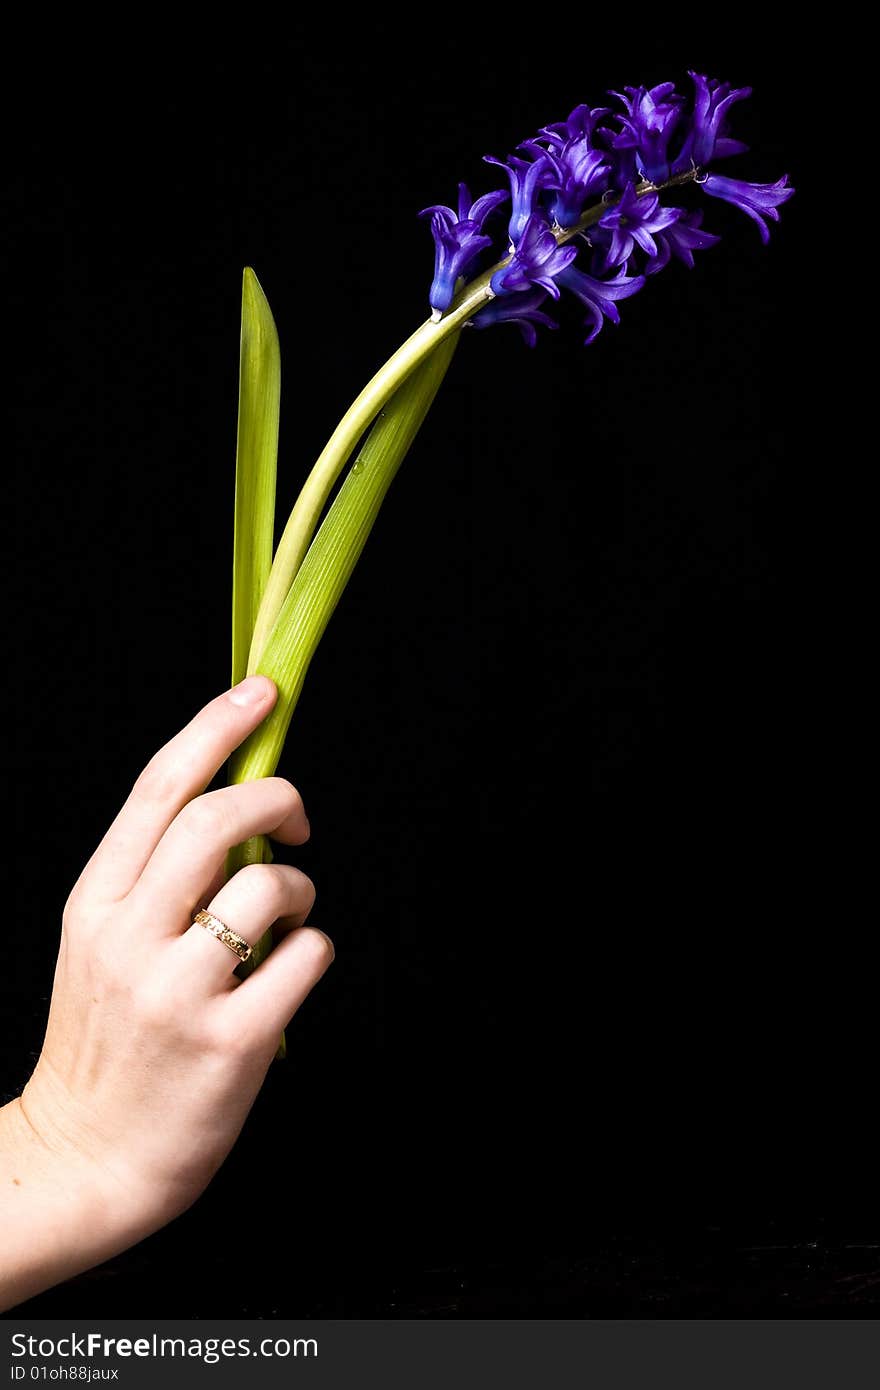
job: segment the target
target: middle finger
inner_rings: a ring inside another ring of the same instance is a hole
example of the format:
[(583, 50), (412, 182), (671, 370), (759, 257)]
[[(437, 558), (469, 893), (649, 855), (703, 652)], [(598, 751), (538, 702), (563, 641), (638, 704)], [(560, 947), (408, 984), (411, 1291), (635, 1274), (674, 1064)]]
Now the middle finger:
[(188, 923), (193, 905), (201, 901), (222, 867), (228, 849), (257, 834), (271, 834), (288, 844), (301, 844), (308, 838), (309, 828), (299, 793), (287, 780), (272, 777), (223, 788), (198, 797), (182, 809), (163, 835), (128, 900), (136, 908), (141, 908), (167, 935), (178, 935), (183, 920)]

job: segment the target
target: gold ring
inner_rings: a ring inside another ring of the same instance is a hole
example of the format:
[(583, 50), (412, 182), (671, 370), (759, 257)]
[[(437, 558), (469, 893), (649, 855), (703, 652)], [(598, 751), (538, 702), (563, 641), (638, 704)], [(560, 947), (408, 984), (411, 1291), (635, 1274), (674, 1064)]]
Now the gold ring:
[(251, 955), (252, 947), (245, 939), (231, 929), (218, 918), (206, 910), (200, 910), (194, 916), (193, 923), (203, 926), (209, 933), (220, 941), (236, 954), (241, 961), (246, 961)]

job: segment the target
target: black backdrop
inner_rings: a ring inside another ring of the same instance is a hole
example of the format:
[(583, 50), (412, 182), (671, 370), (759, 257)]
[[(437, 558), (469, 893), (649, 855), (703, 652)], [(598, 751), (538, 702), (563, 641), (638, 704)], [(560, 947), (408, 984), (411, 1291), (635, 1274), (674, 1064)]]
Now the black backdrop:
[(731, 1251), (876, 1241), (877, 1219), (862, 1197), (868, 986), (835, 906), (834, 817), (823, 782), (823, 655), (814, 628), (822, 492), (811, 447), (827, 436), (830, 411), (803, 284), (818, 212), (795, 55), (762, 36), (621, 34), (616, 19), (553, 23), (553, 34), (472, 33), (462, 43), (437, 14), (438, 35), (394, 48), (392, 28), (296, 32), (174, 48), (149, 39), (119, 48), (120, 68), (73, 53), (27, 54), (9, 189), (16, 246), (7, 281), (13, 360), (13, 715), (5, 756), (14, 792), (15, 941), (1, 979), (5, 1093), (23, 1085), (40, 1044), (61, 906), (78, 871), (148, 754), (226, 682), (240, 268), (255, 267), (278, 321), (284, 365), (278, 514), (285, 513), (323, 440), (362, 382), (424, 315), (433, 249), (418, 209), (453, 197), (458, 178), (489, 188), (483, 152), (507, 153), (524, 134), (613, 87), (704, 70), (756, 87), (736, 121), (754, 149), (740, 169), (758, 181), (789, 171), (800, 190), (765, 251), (748, 219), (707, 199), (705, 221), (725, 239), (690, 272), (673, 265), (584, 351), (575, 312), (531, 354), (510, 328), (466, 337), (430, 419), (400, 475), (311, 670), (280, 770), (302, 787), (314, 832), (299, 861), (319, 885), (314, 920), (335, 938), (338, 962), (290, 1029), (291, 1059), (274, 1069), (234, 1156), (195, 1210), (127, 1256), (28, 1306), (33, 1311), (200, 1314), (624, 1311), (646, 1305), (631, 1266), (652, 1249), (667, 1311), (785, 1308)]

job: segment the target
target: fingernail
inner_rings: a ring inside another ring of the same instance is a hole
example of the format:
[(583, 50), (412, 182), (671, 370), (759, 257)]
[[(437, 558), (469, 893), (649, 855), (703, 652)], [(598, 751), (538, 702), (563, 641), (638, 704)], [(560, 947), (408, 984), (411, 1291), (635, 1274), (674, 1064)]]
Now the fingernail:
[(267, 677), (255, 675), (247, 678), (234, 687), (229, 692), (230, 703), (241, 707), (254, 705), (264, 700), (269, 692), (269, 682)]

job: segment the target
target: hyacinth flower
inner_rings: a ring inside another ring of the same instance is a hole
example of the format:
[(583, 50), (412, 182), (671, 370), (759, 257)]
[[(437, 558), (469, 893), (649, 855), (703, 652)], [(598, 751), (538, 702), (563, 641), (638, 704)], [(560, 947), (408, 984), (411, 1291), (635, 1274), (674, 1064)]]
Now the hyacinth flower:
[(531, 160), (512, 155), (506, 162), (491, 156), (484, 156), (484, 162), (496, 165), (506, 170), (509, 176), (512, 205), (508, 227), (509, 249), (511, 253), (520, 242), (524, 231), (537, 204), (540, 193), (547, 187), (554, 174), (553, 167), (543, 149), (537, 149), (535, 158)]
[(569, 265), (559, 276), (560, 286), (574, 294), (588, 311), (585, 323), (589, 330), (584, 345), (592, 343), (601, 329), (606, 318), (616, 324), (620, 322), (620, 316), (616, 301), (629, 298), (644, 286), (644, 276), (627, 276), (625, 269), (619, 269), (613, 277), (599, 278)]
[[(692, 72), (690, 89), (680, 94), (672, 83), (625, 89), (612, 106), (578, 105), (566, 119), (544, 125), (504, 161), (487, 155), (486, 162), (505, 171), (509, 187), (488, 190), (473, 202), (468, 186), (460, 183), (456, 208), (441, 203), (426, 209), (435, 248), (434, 276), (428, 296), (431, 313), (368, 382), (339, 422), (307, 477), (272, 558), (280, 389), (279, 340), (268, 304), (252, 270), (245, 270), (243, 285), (233, 587), (233, 680), (258, 671), (272, 678), (280, 694), (271, 714), (240, 748), (230, 763), (230, 780), (237, 782), (273, 775), (310, 662), (372, 528), (385, 494), (429, 411), (465, 329), (513, 323), (532, 347), (541, 328), (556, 326), (546, 307), (569, 295), (586, 313), (587, 343), (594, 342), (606, 320), (620, 322), (619, 305), (644, 289), (674, 259), (693, 267), (694, 253), (714, 246), (720, 238), (702, 227), (702, 210), (682, 201), (707, 196), (729, 202), (757, 222), (763, 241), (793, 191), (785, 175), (773, 184), (756, 184), (718, 174), (711, 165), (746, 148), (727, 132), (730, 112), (749, 92)], [(231, 850), (227, 871), (270, 858), (263, 836)], [(268, 933), (240, 969), (253, 969), (271, 948)], [(513, 205), (508, 220), (494, 215), (509, 196)]]
[(503, 191), (492, 192), (472, 202), (468, 186), (462, 182), (459, 186), (458, 213), (446, 205), (437, 205), (424, 209), (420, 216), (431, 216), (431, 227), (435, 242), (435, 271), (429, 297), (435, 319), (439, 318), (452, 302), (456, 282), (472, 264), (484, 249), (492, 246), (492, 237), (483, 233), (483, 224), (499, 204), (507, 200), (507, 193)]
[[(674, 170), (672, 158), (668, 147), (679, 123), (683, 101), (676, 93), (674, 83), (665, 83), (651, 88), (625, 88), (625, 94), (615, 94), (627, 113), (619, 118), (623, 129), (611, 137), (612, 146), (621, 156), (625, 154), (631, 180), (638, 174), (650, 182), (663, 182), (672, 177)], [(622, 162), (621, 173), (625, 166)]]
[(537, 344), (537, 326), (545, 326), (553, 330), (559, 326), (541, 307), (547, 299), (547, 292), (540, 287), (517, 293), (508, 293), (494, 298), (474, 319), (471, 326), (478, 329), (484, 329), (497, 323), (509, 322), (519, 326), (524, 341), (532, 348)]
[(765, 219), (779, 221), (778, 207), (790, 198), (792, 191), (784, 177), (773, 184), (755, 184), (708, 173), (697, 179), (706, 194), (729, 202), (738, 207), (755, 221), (758, 226), (762, 241), (766, 244), (769, 240), (770, 232)]
[(700, 208), (682, 216), (654, 237), (657, 249), (656, 255), (646, 261), (645, 275), (656, 274), (667, 265), (673, 255), (690, 269), (694, 266), (694, 251), (708, 248), (718, 243), (722, 238), (702, 229), (703, 212)]
[(591, 239), (593, 244), (605, 247), (604, 266), (606, 270), (627, 265), (634, 252), (639, 248), (649, 259), (659, 254), (655, 235), (666, 231), (684, 214), (681, 209), (661, 206), (659, 195), (648, 190), (640, 192), (631, 183), (624, 190), (614, 205), (601, 215), (596, 231)]

